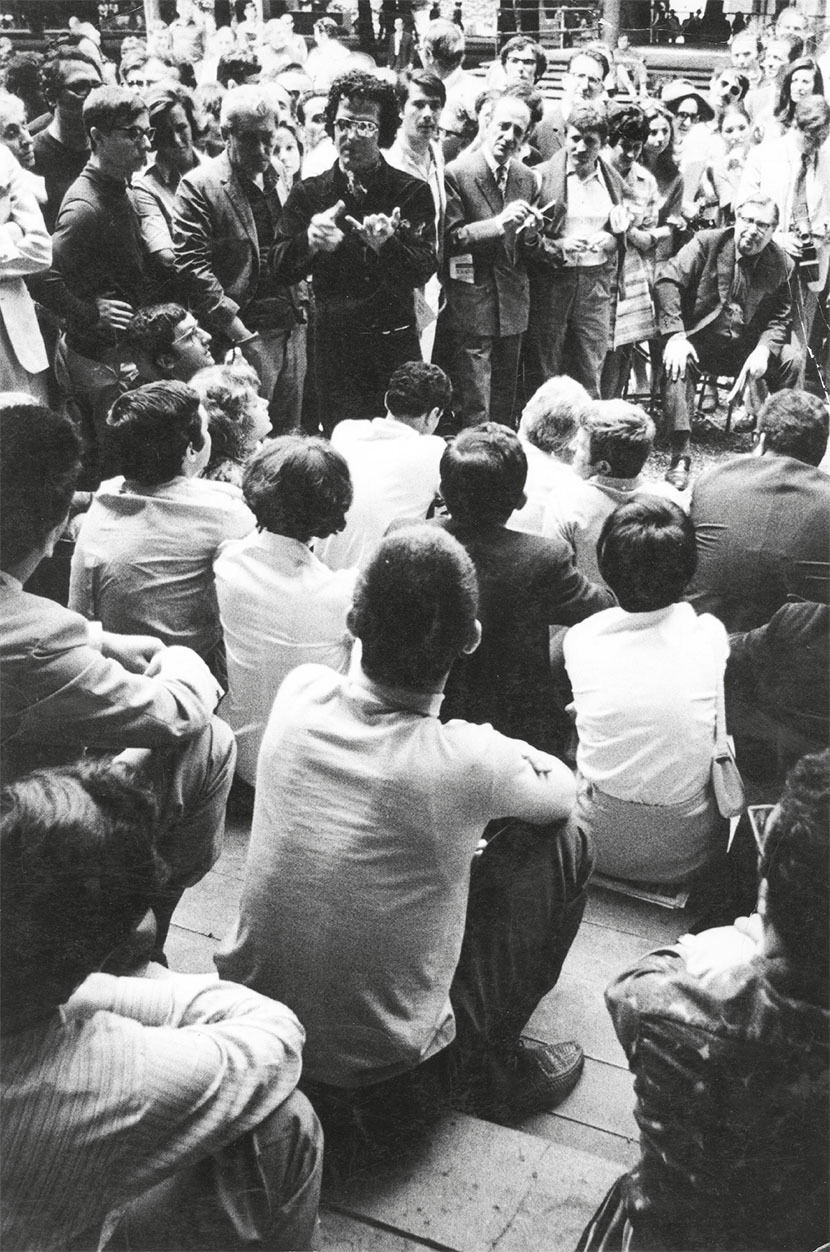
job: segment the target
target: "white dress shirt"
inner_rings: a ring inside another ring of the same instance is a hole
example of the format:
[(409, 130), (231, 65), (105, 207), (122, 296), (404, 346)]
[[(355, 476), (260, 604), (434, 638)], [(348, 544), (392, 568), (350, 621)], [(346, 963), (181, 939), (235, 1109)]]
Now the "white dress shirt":
[(440, 437), (421, 434), (405, 423), (387, 417), (368, 420), (346, 420), (335, 426), (330, 442), (347, 460), (355, 494), (343, 531), (315, 545), (315, 551), (330, 568), (337, 569), (365, 565), (392, 522), (399, 519), (424, 519), (440, 486), (439, 464), (446, 445)]

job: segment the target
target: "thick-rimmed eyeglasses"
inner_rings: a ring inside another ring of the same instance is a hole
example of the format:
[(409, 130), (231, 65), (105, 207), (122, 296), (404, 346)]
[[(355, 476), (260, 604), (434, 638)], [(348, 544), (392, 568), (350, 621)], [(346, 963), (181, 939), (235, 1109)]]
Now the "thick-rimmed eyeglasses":
[(379, 132), (379, 124), (373, 121), (341, 118), (334, 121), (334, 128), (337, 134), (344, 136), (351, 133), (360, 138), (368, 138)]
[(146, 128), (135, 126), (118, 126), (112, 127), (112, 130), (125, 134), (132, 142), (137, 142), (140, 140), (146, 140), (151, 144), (155, 141), (156, 131), (154, 128)]

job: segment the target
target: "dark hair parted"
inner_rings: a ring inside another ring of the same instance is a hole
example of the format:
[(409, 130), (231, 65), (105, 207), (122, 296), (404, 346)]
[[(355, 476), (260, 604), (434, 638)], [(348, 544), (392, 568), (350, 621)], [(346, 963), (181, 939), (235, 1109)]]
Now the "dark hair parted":
[(114, 403), (107, 418), (108, 438), (121, 472), (127, 478), (149, 486), (161, 484), (181, 474), (185, 453), (190, 445), (199, 451), (204, 444), (198, 394), (187, 384), (177, 381), (160, 381), (148, 383), (119, 397)]
[(90, 760), (60, 769), (35, 771), (0, 792), (0, 964), (4, 1011), (15, 1014), (31, 1006), (45, 1009), (64, 1003), (86, 977), (101, 966), (111, 952), (127, 938), (150, 906), (151, 898), (163, 879), (163, 868), (153, 849), (158, 807), (145, 781), (139, 783), (124, 766)]
[(597, 543), (597, 556), (600, 573), (625, 611), (633, 613), (649, 612), (668, 607), (680, 600), (696, 569), (697, 552), (694, 528), (689, 518), (680, 507), (669, 501), (644, 497), (621, 504), (606, 520)]
[(528, 49), (533, 52), (536, 63), (534, 73), (534, 81), (540, 80), (548, 68), (548, 59), (543, 47), (529, 36), (517, 35), (510, 38), (505, 44), (500, 53), (501, 64), (505, 66), (508, 56), (512, 53)]
[(146, 102), (134, 91), (126, 87), (103, 86), (93, 90), (86, 99), (83, 108), (83, 120), (86, 133), (90, 136), (93, 127), (108, 134), (118, 127), (131, 124), (147, 110)]
[(826, 403), (806, 391), (786, 388), (776, 392), (767, 399), (759, 415), (758, 431), (765, 435), (764, 446), (767, 450), (799, 460), (813, 466), (818, 466), (827, 448), (829, 419)]
[(775, 822), (768, 831), (759, 868), (760, 877), (767, 879), (766, 914), (794, 966), (805, 974), (811, 972), (825, 994), (828, 975), (830, 930), (828, 915), (828, 885), (830, 881), (830, 750), (803, 757), (788, 774)]
[(374, 681), (421, 691), (433, 691), (473, 639), (479, 598), (475, 568), (461, 545), (441, 528), (424, 525), (417, 525), (401, 530), (383, 540), (359, 578), (348, 620), (349, 630), (361, 640), (363, 670)]
[(241, 49), (235, 49), (219, 58), (216, 70), (216, 79), (221, 86), (227, 89), (231, 80), (238, 85), (244, 85), (249, 78), (261, 73), (261, 63), (255, 53)]
[(443, 106), (446, 101), (446, 89), (442, 80), (432, 71), (422, 68), (415, 68), (407, 71), (398, 77), (395, 89), (398, 106), (402, 111), (408, 100), (411, 88), (415, 87), (421, 90), (424, 95)]
[(177, 328), (187, 315), (185, 308), (177, 303), (170, 302), (142, 307), (131, 319), (124, 333), (124, 342), (133, 352), (145, 355), (149, 360), (154, 361), (162, 354), (173, 351)]
[(441, 492), (453, 520), (463, 525), (504, 524), (516, 508), (521, 506), (527, 474), (527, 456), (516, 434), (501, 424), (490, 422), (461, 431), (448, 445), (442, 456), (440, 466)]
[(370, 73), (359, 70), (352, 70), (337, 76), (330, 86), (325, 110), (326, 130), (330, 137), (334, 137), (334, 121), (341, 102), (346, 101), (352, 105), (376, 104), (378, 108), (378, 122), (379, 126), (378, 143), (381, 148), (388, 148), (394, 141), (401, 122), (394, 86)]
[(62, 90), (64, 71), (69, 64), (79, 62), (94, 70), (101, 79), (101, 67), (94, 58), (81, 50), (73, 40), (59, 43), (49, 51), (40, 68), (40, 83), (42, 92), (50, 106), (54, 107)]
[(256, 520), (259, 529), (307, 542), (313, 537), (322, 539), (343, 529), (345, 518), (352, 501), (352, 484), (347, 462), (325, 439), (295, 435), (285, 435), (267, 441), (253, 456), (246, 467), (243, 480), (243, 495)]
[(422, 417), (436, 407), (442, 412), (448, 407), (453, 392), (449, 378), (440, 367), (421, 361), (412, 361), (399, 366), (391, 376), (385, 398), (386, 407), (395, 418), (410, 419)]
[(145, 101), (149, 115), (151, 127), (155, 129), (153, 148), (157, 150), (172, 139), (169, 121), (172, 110), (178, 105), (183, 109), (190, 129), (192, 141), (197, 142), (201, 136), (201, 126), (197, 116), (193, 94), (188, 88), (178, 83), (169, 81), (156, 84), (147, 91)]
[(639, 142), (644, 143), (649, 133), (649, 124), (646, 119), (643, 109), (636, 105), (628, 104), (613, 104), (608, 111), (608, 141), (611, 146), (616, 145), (622, 138), (632, 142)]
[(0, 407), (0, 560), (4, 569), (8, 570), (31, 552), (66, 518), (81, 469), (81, 444), (73, 424), (67, 419), (42, 406), (33, 403)]

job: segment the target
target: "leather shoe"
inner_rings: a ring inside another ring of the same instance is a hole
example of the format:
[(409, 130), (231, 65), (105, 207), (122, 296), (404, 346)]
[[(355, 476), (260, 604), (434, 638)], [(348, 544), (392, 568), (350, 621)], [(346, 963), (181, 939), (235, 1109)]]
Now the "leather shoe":
[(753, 414), (748, 414), (732, 422), (732, 432), (741, 434), (754, 432), (757, 424), (757, 417)]
[(517, 1121), (536, 1113), (549, 1111), (559, 1105), (572, 1091), (581, 1077), (584, 1066), (584, 1052), (580, 1045), (574, 1041), (549, 1044), (523, 1035), (519, 1042), (516, 1057), (517, 1068), (515, 1089), (510, 1101), (511, 1120)]
[(665, 476), (665, 481), (669, 483), (679, 491), (683, 491), (687, 489), (689, 485), (691, 457), (686, 456), (682, 456), (673, 461)]

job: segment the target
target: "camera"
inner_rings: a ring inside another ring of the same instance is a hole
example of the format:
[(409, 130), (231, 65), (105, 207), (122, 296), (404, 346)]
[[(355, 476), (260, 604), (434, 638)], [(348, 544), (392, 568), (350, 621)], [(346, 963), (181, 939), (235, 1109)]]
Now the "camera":
[(814, 283), (819, 281), (819, 269), (817, 251), (811, 235), (801, 235), (801, 254), (798, 261), (798, 270), (801, 280), (807, 283)]

